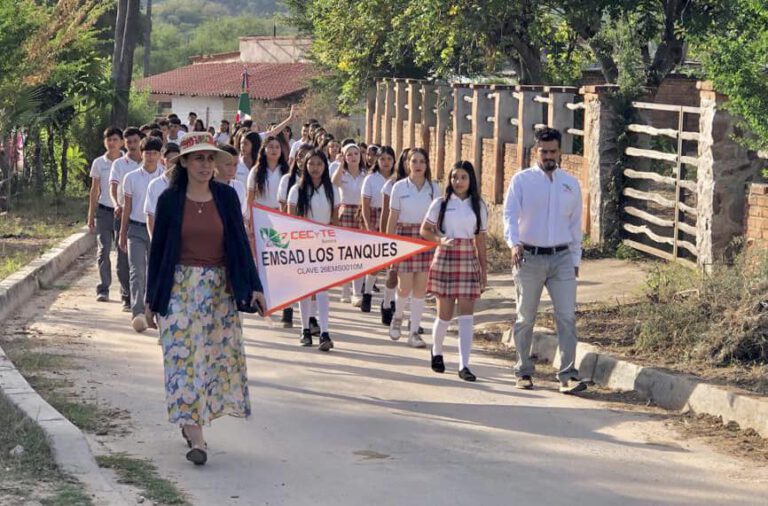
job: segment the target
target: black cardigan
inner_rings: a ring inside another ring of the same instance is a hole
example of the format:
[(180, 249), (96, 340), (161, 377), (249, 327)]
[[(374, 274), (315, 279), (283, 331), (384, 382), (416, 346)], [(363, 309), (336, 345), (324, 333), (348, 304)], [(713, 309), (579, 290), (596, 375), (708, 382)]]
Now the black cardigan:
[[(153, 312), (166, 316), (174, 280), (174, 272), (180, 256), (181, 229), (186, 199), (186, 188), (172, 187), (164, 191), (158, 199), (155, 216), (155, 222), (151, 244), (147, 276), (146, 303)], [(228, 185), (211, 181), (210, 187), (215, 203), (223, 224), (224, 234), (224, 249), (228, 284), (236, 302), (249, 302), (253, 291), (263, 291), (258, 275), (245, 229), (238, 196), (235, 190)]]

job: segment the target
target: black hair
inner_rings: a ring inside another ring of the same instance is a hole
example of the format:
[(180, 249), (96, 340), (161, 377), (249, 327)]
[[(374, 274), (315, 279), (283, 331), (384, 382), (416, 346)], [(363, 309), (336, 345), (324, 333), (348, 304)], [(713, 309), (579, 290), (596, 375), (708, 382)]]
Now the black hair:
[(557, 141), (559, 148), (561, 145), (562, 134), (556, 129), (548, 127), (543, 128), (539, 129), (535, 132), (534, 137), (538, 145), (543, 142)]
[(395, 181), (400, 181), (398, 180), (405, 179), (408, 175), (407, 162), (408, 154), (411, 148), (404, 148), (401, 153), (396, 165), (396, 174)]
[(239, 154), (236, 148), (228, 144), (218, 144), (217, 147), (223, 151), (227, 152), (235, 158), (237, 158)]
[(319, 148), (324, 142), (327, 131), (321, 127), (320, 126), (315, 132), (313, 139), (313, 144), (317, 147)]
[(223, 119), (219, 122), (222, 123), (226, 123), (227, 125), (231, 125), (230, 124), (229, 120), (225, 119)]
[(263, 195), (267, 178), (268, 164), (266, 152), (266, 147), (268, 143), (273, 141), (278, 142), (281, 148), (280, 155), (278, 161), (278, 167), (283, 176), (288, 170), (287, 163), (282, 150), (282, 144), (277, 136), (269, 136), (265, 138), (259, 152), (255, 165), (256, 171), (256, 178), (257, 190), (260, 195)]
[(123, 131), (119, 128), (114, 126), (110, 126), (105, 129), (103, 133), (103, 138), (106, 139), (112, 136), (117, 136), (121, 139), (123, 139)]
[(139, 127), (139, 130), (143, 132), (148, 131), (149, 131), (153, 128), (148, 124), (144, 124)]
[(463, 170), (468, 173), (470, 182), (467, 194), (471, 201), (471, 206), (476, 218), (475, 235), (479, 234), (482, 222), (481, 215), (481, 205), (485, 205), (481, 198), (474, 167), (469, 161), (460, 161), (455, 163), (448, 175), (447, 182), (444, 195), (440, 206), (437, 223), (437, 227), (440, 232), (444, 234), (444, 221), (446, 209), (451, 196), (455, 193), (451, 183), (451, 174), (456, 170)]
[(141, 139), (143, 139), (144, 138), (144, 134), (138, 128), (134, 127), (128, 127), (123, 133), (123, 138), (126, 138), (132, 136), (137, 136)]
[(147, 151), (154, 151), (161, 152), (163, 148), (163, 143), (161, 139), (153, 136), (150, 136), (143, 139), (140, 144), (140, 148), (142, 152)]
[(354, 138), (344, 138), (341, 142), (342, 147), (343, 147), (350, 144), (356, 144), (356, 142)]
[(149, 132), (149, 136), (152, 137), (154, 137), (162, 139), (163, 137), (163, 132), (158, 127), (157, 129), (153, 129)]
[(196, 119), (193, 128), (193, 130), (199, 132), (203, 132), (207, 131), (204, 122), (200, 119)]
[(300, 216), (306, 217), (311, 210), (311, 199), (315, 192), (320, 190), (314, 187), (311, 177), (306, 169), (306, 165), (311, 158), (318, 157), (323, 161), (324, 169), (321, 178), (321, 185), (324, 189), (326, 197), (332, 210), (334, 209), (334, 189), (330, 177), (328, 160), (324, 153), (319, 148), (314, 148), (304, 156), (304, 164), (305, 168), (298, 183), (298, 190), (297, 213)]
[(310, 122), (306, 122), (302, 124), (302, 128), (309, 128), (311, 124)]
[(158, 120), (157, 123), (159, 127), (164, 127), (162, 126), (168, 127), (169, 125), (169, 120), (165, 118), (162, 118)]
[(248, 129), (250, 130), (253, 124), (253, 121), (249, 119), (245, 120), (244, 119), (241, 123), (241, 127), (244, 128)]
[(411, 148), (408, 153), (405, 160), (409, 162), (412, 156), (417, 153), (423, 155), (425, 159), (426, 164), (425, 177), (426, 183), (429, 184), (430, 189), (431, 197), (434, 197), (434, 188), (432, 184), (431, 177), (431, 170), (429, 162), (429, 157), (428, 153), (425, 149), (418, 147), (414, 148)]
[(385, 154), (390, 156), (393, 160), (393, 166), (390, 173), (389, 177), (391, 178), (396, 171), (396, 167), (395, 166), (397, 163), (395, 152), (391, 146), (386, 145), (379, 148), (379, 155), (376, 161), (373, 166), (372, 171), (373, 173), (380, 172), (379, 162), (381, 155)]
[(166, 157), (168, 153), (180, 153), (180, 148), (177, 143), (170, 142), (165, 144), (162, 150), (162, 154), (165, 158)]
[(179, 119), (178, 115), (174, 113), (172, 113), (167, 116), (167, 117), (170, 122), (175, 118), (175, 119)]
[(191, 116), (195, 116), (196, 119), (198, 117), (197, 113), (193, 112), (189, 112), (188, 117)]
[(172, 116), (174, 117), (169, 116), (169, 124), (177, 125), (181, 125), (181, 120), (176, 116)]
[(153, 122), (148, 125), (151, 130), (159, 129), (160, 127), (160, 126), (157, 122)]
[(180, 126), (181, 130), (182, 130), (186, 133), (190, 132), (189, 131), (188, 126), (184, 124), (181, 124)]
[(290, 191), (303, 172), (303, 168), (301, 164), (304, 158), (300, 156), (303, 151), (308, 152), (315, 148), (312, 144), (302, 143), (297, 150), (294, 162), (289, 171), (289, 176), (286, 194)]
[[(254, 164), (258, 158), (259, 152), (261, 148), (262, 142), (260, 135), (256, 132), (249, 132), (240, 137), (240, 143), (242, 144), (243, 139), (248, 140), (251, 144), (252, 148), (250, 153), (247, 154), (248, 156)], [(245, 154), (241, 152), (241, 154), (245, 159)], [(249, 169), (252, 167), (248, 167)]]

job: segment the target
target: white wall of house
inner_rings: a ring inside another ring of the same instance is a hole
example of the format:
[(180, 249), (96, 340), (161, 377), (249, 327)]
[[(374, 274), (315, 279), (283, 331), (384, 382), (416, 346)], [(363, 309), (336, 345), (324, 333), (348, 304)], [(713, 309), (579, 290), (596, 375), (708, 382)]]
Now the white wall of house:
[(225, 116), (225, 99), (221, 97), (200, 96), (196, 97), (184, 96), (172, 96), (172, 111), (181, 118), (182, 122), (186, 122), (189, 112), (193, 112), (197, 113), (199, 119), (202, 119), (206, 126), (213, 126), (217, 129), (221, 119), (226, 118), (231, 121), (233, 119)]

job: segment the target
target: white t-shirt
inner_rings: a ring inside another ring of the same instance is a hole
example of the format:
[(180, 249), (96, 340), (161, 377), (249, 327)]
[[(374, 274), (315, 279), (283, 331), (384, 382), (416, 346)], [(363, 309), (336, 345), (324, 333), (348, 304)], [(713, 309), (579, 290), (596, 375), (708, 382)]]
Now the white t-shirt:
[(100, 193), (98, 201), (99, 204), (112, 208), (114, 205), (110, 197), (109, 189), (110, 185), (110, 175), (112, 166), (114, 161), (109, 159), (106, 153), (93, 161), (90, 173), (90, 178), (99, 180)]
[(228, 143), (230, 139), (230, 135), (227, 133), (221, 132), (217, 132), (215, 136), (214, 137), (214, 141), (218, 144), (226, 144)]
[(244, 162), (242, 157), (239, 157), (235, 178), (243, 184), (243, 186), (247, 188), (248, 178), (250, 169)]
[(386, 179), (377, 171), (367, 176), (363, 182), (362, 191), (362, 199), (369, 198), (371, 207), (376, 208), (381, 208), (383, 205), (383, 199), (382, 190), (388, 180)]
[(154, 179), (148, 185), (144, 202), (144, 213), (147, 215), (155, 216), (157, 204), (159, 197), (169, 186), (169, 180), (164, 172), (161, 176)]
[(383, 196), (391, 197), (391, 193), (393, 188), (396, 181), (392, 179), (388, 179), (383, 186), (381, 190), (382, 200), (383, 201)]
[(424, 183), (420, 191), (417, 187), (408, 177), (395, 183), (392, 190), (390, 198), (390, 209), (393, 211), (399, 211), (398, 223), (407, 224), (421, 224), (433, 200), (441, 195), (439, 185), (434, 181)]
[(118, 185), (117, 193), (119, 206), (124, 206), (124, 199), (123, 180), (128, 173), (138, 168), (142, 163), (133, 160), (126, 154), (113, 162), (110, 172), (110, 176), (109, 178), (110, 184), (115, 181)]
[[(267, 177), (265, 183), (264, 194), (256, 193), (255, 202), (266, 207), (274, 209), (279, 208), (278, 191), (280, 180), (283, 175), (280, 166), (272, 170), (267, 168)], [(257, 192), (257, 181), (256, 177), (257, 169), (255, 165), (251, 170), (248, 177), (247, 186), (248, 191), (252, 191)]]
[(362, 189), (366, 174), (364, 171), (360, 171), (356, 178), (349, 173), (345, 169), (341, 176), (339, 186), (342, 204), (349, 205), (360, 205), (362, 197)]
[(152, 173), (147, 172), (143, 166), (128, 173), (123, 180), (123, 187), (124, 195), (132, 198), (132, 206), (129, 219), (143, 223), (146, 223), (147, 219), (144, 209), (147, 190), (150, 183), (164, 174), (163, 170), (159, 167)]
[(241, 206), (241, 211), (244, 217), (247, 218), (249, 213), (248, 212), (248, 207), (246, 189), (242, 183), (236, 179), (229, 180), (229, 185), (234, 188), (238, 196)]
[[(306, 218), (324, 224), (330, 224), (333, 210), (339, 207), (340, 203), (340, 198), (338, 188), (333, 185), (334, 201), (334, 206), (332, 210), (330, 204), (327, 198), (324, 187), (321, 186), (318, 190), (315, 190), (310, 200), (310, 208)], [(299, 185), (294, 185), (291, 189), (288, 196), (288, 201), (289, 205), (297, 205), (299, 193)]]
[(330, 163), (329, 168), (329, 174), (332, 179), (335, 173), (338, 169), (340, 165), (340, 162), (336, 161), (334, 161)]
[[(475, 213), (472, 208), (471, 199), (467, 198), (463, 200), (458, 197), (454, 194), (450, 198), (446, 206), (443, 223), (444, 235), (449, 238), (464, 239), (471, 239), (475, 237), (475, 232), (477, 224), (477, 218)], [(443, 197), (439, 197), (434, 200), (430, 206), (424, 221), (436, 226), (438, 223), (440, 207), (443, 201)], [(480, 201), (480, 232), (487, 231), (488, 215), (487, 208), (483, 200)]]
[[(290, 177), (291, 177), (290, 173), (285, 173), (281, 178), (278, 187), (278, 200), (281, 205), (287, 203), (289, 190), (288, 186)], [(298, 184), (299, 178), (298, 175), (294, 181), (294, 185)]]

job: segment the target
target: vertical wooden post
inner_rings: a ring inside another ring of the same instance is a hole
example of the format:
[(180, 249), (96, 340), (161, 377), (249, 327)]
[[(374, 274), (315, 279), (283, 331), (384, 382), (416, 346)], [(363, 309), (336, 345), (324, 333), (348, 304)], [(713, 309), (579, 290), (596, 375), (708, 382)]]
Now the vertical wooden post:
[(408, 126), (404, 137), (405, 147), (416, 147), (416, 132), (415, 127), (417, 120), (420, 120), (421, 116), (421, 81), (409, 79), (407, 82), (407, 95), (408, 117)]
[(437, 86), (436, 101), (437, 116), (436, 127), (436, 158), (435, 163), (437, 179), (442, 179), (445, 169), (446, 152), (445, 147), (445, 137), (449, 124), (451, 124), (451, 113), (453, 109), (453, 91), (449, 86), (443, 85)]
[(394, 82), (394, 93), (395, 97), (394, 114), (395, 120), (393, 128), (393, 146), (396, 152), (400, 152), (404, 148), (403, 135), (404, 122), (407, 117), (407, 111), (406, 107), (407, 103), (407, 93), (406, 84), (403, 80), (395, 79)]
[(574, 128), (574, 111), (565, 106), (569, 103), (574, 103), (574, 99), (578, 91), (576, 87), (546, 87), (550, 100), (548, 111), (547, 123), (549, 127), (559, 130), (562, 135), (561, 152), (565, 154), (569, 154), (573, 153), (573, 135), (568, 133), (568, 129)]
[(487, 97), (490, 89), (490, 85), (473, 84), (470, 86), (473, 95), (471, 120), (471, 128), (473, 133), (472, 140), (471, 160), (475, 169), (478, 181), (478, 186), (482, 191), (483, 185), (482, 181), (483, 177), (482, 163), (483, 147), (483, 138), (491, 138), (493, 134), (493, 123), (488, 121), (489, 117), (493, 118), (493, 102)]
[(384, 110), (384, 105), (386, 97), (384, 85), (381, 80), (377, 79), (375, 89), (376, 94), (375, 101), (374, 115), (373, 136), (373, 143), (380, 144), (383, 142), (382, 137), (382, 125)]
[(382, 143), (388, 145), (392, 145), (393, 141), (392, 121), (394, 116), (394, 82), (390, 79), (383, 79), (384, 93), (384, 113), (382, 123)]
[(449, 164), (455, 163), (457, 161), (462, 159), (462, 136), (471, 132), (472, 128), (471, 116), (472, 104), (466, 99), (472, 97), (472, 90), (460, 84), (454, 84), (453, 89), (454, 93), (453, 124), (454, 147), (453, 160)]
[[(430, 136), (430, 127), (436, 127), (437, 121), (437, 115), (435, 109), (437, 101), (436, 88), (434, 85), (422, 84), (420, 88), (421, 102), (421, 131), (417, 134), (421, 136), (421, 143), (429, 154), (432, 148)], [(430, 160), (431, 163), (435, 163), (437, 160)]]
[(494, 187), (493, 202), (501, 205), (505, 196), (505, 151), (505, 144), (514, 142), (517, 135), (517, 128), (511, 124), (510, 120), (517, 117), (517, 108), (515, 103), (514, 86), (495, 85), (491, 88), (495, 95), (494, 114), (495, 119), (493, 136), (496, 142), (495, 153)]
[(372, 143), (374, 139), (374, 125), (375, 121), (376, 91), (376, 87), (370, 87), (366, 96), (366, 113), (365, 136), (366, 143)]
[(533, 98), (540, 95), (543, 90), (543, 86), (517, 86), (516, 90), (518, 101), (518, 127), (517, 150), (517, 158), (522, 169), (530, 166), (530, 154), (535, 142), (535, 125), (543, 123), (544, 119), (543, 112), (543, 108), (541, 104), (533, 101)]

